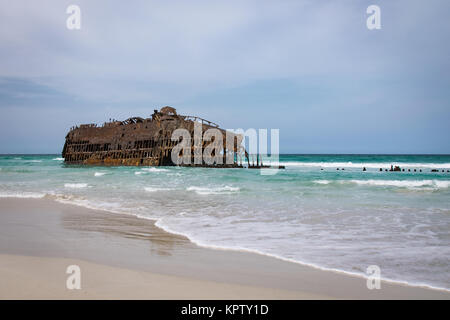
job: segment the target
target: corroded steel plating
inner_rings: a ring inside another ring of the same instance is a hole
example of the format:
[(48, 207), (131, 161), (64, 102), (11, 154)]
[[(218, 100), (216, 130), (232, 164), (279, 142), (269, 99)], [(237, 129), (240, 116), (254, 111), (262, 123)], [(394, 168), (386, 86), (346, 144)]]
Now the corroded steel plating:
[[(211, 128), (220, 130), (224, 136), (220, 154), (233, 153), (233, 163), (216, 164), (208, 165), (203, 160), (201, 164), (194, 164), (194, 160), (190, 166), (215, 167), (242, 167), (242, 159), (238, 164), (238, 154), (241, 150), (242, 135), (227, 134), (233, 138), (233, 144), (226, 144), (226, 131), (213, 122), (198, 117), (178, 115), (174, 108), (167, 106), (155, 111), (150, 118), (133, 117), (123, 121), (111, 121), (99, 126), (95, 124), (85, 124), (71, 128), (67, 135), (62, 153), (65, 163), (72, 164), (125, 166), (167, 166), (176, 165), (172, 162), (171, 155), (172, 148), (177, 145), (178, 141), (172, 141), (171, 137), (174, 130), (181, 128), (188, 130), (193, 137), (195, 123), (200, 123), (203, 132)], [(210, 143), (203, 141), (202, 150)], [(232, 150), (226, 150), (227, 145), (232, 145)], [(245, 156), (248, 162), (248, 156), (244, 149)], [(194, 146), (192, 141), (192, 151)]]

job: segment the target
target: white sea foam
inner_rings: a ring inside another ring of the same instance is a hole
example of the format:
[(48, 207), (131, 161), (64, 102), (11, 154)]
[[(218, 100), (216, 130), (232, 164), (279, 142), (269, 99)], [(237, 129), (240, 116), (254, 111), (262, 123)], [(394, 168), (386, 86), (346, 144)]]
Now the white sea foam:
[(152, 187), (145, 187), (144, 190), (148, 192), (166, 191), (173, 190), (169, 188), (164, 188)]
[(97, 177), (102, 176), (108, 174), (104, 172), (95, 172), (94, 176)]
[(347, 182), (354, 183), (359, 185), (382, 186), (400, 187), (407, 188), (431, 187), (436, 188), (448, 188), (450, 184), (450, 181), (446, 180), (375, 180), (371, 179), (369, 180), (341, 180), (340, 183), (349, 183)]
[[(173, 223), (166, 224), (166, 219), (163, 218), (156, 221), (157, 226), (169, 232), (185, 236), (194, 243), (200, 246), (214, 249), (250, 252), (287, 261), (309, 266), (324, 270), (331, 270), (337, 272), (354, 275), (365, 278), (365, 274), (358, 272), (353, 272), (336, 268), (325, 267), (320, 263), (312, 263), (307, 260), (296, 258), (288, 258), (281, 253), (279, 254), (270, 253), (262, 248), (255, 248), (239, 245), (238, 243), (232, 244), (225, 242), (210, 241), (201, 239), (190, 232), (188, 225), (180, 233), (180, 228), (173, 228), (169, 226)], [(129, 213), (140, 218), (154, 220), (155, 218), (138, 214), (132, 210), (124, 208), (120, 203), (103, 202), (98, 200), (89, 200), (82, 197), (70, 195), (58, 195), (54, 197), (56, 201), (67, 204), (76, 205), (90, 209), (103, 210), (115, 213)], [(433, 286), (420, 282), (396, 280), (385, 278), (384, 280), (396, 283), (401, 283), (407, 285), (412, 285), (445, 290), (449, 290), (441, 287)], [(183, 211), (178, 214), (180, 218), (185, 217), (185, 212)], [(212, 189), (228, 189), (233, 187), (226, 186)], [(46, 194), (39, 194), (40, 199)], [(197, 190), (198, 187), (192, 190)]]
[[(344, 274), (360, 277), (364, 279), (368, 278), (364, 273), (353, 272), (336, 268), (325, 267), (318, 264), (285, 257), (281, 255), (265, 252), (261, 250), (237, 246), (220, 245), (216, 245), (209, 243), (207, 243), (192, 236), (188, 231), (180, 232), (174, 230), (164, 223), (164, 219), (157, 219), (154, 225), (169, 233), (170, 233), (188, 238), (191, 242), (198, 246), (206, 248), (218, 250), (233, 251), (247, 252), (265, 256), (281, 260), (306, 266), (325, 271), (331, 271)], [(383, 281), (399, 284), (417, 287), (421, 287), (440, 290), (450, 292), (450, 290), (446, 288), (431, 285), (424, 283), (411, 282), (387, 278), (382, 278)], [(147, 219), (149, 219), (138, 215), (137, 217)], [(184, 216), (183, 212), (179, 215)]]
[(126, 213), (124, 210), (121, 210), (121, 205), (117, 203), (111, 202), (105, 202), (97, 200), (93, 201), (87, 199), (83, 197), (71, 195), (63, 194), (58, 194), (53, 197), (55, 201), (65, 204), (75, 205), (90, 209), (97, 210), (101, 210), (109, 212), (121, 214)]
[(370, 168), (378, 169), (380, 168), (387, 169), (391, 167), (391, 165), (395, 166), (399, 166), (402, 168), (418, 168), (441, 169), (450, 169), (450, 163), (406, 163), (396, 162), (388, 163), (384, 162), (374, 163), (364, 163), (342, 162), (310, 162), (288, 161), (286, 162), (271, 163), (274, 165), (284, 165), (288, 167), (312, 167), (335, 168), (355, 168), (362, 169), (363, 167)]
[(237, 192), (241, 189), (238, 187), (227, 186), (217, 187), (203, 187), (191, 186), (186, 189), (188, 191), (195, 191), (197, 194), (202, 195), (210, 195), (217, 194), (230, 193)]
[(331, 183), (331, 181), (327, 180), (315, 180), (312, 182), (319, 184), (321, 184), (326, 185)]
[(449, 188), (450, 185), (450, 181), (446, 180), (434, 180), (434, 184), (439, 188)]
[[(448, 287), (445, 277), (446, 263), (438, 255), (448, 256), (448, 244), (445, 231), (449, 209), (445, 198), (450, 178), (442, 180), (443, 174), (435, 178), (431, 175), (404, 175), (392, 174), (386, 181), (387, 175), (375, 173), (380, 164), (373, 164), (375, 169), (362, 173), (362, 164), (354, 164), (355, 169), (348, 170), (353, 180), (343, 180), (347, 175), (331, 178), (326, 171), (335, 171), (336, 167), (317, 174), (317, 168), (311, 168), (312, 176), (303, 174), (304, 170), (286, 170), (280, 178), (291, 177), (297, 183), (290, 185), (296, 197), (284, 194), (286, 188), (277, 189), (280, 185), (270, 182), (260, 191), (261, 180), (257, 177), (237, 177), (235, 172), (221, 171), (219, 176), (207, 170), (193, 170), (177, 167), (168, 169), (164, 168), (120, 169), (117, 174), (118, 178), (123, 176), (124, 180), (113, 184), (95, 184), (96, 193), (88, 192), (94, 183), (88, 179), (101, 181), (94, 172), (111, 174), (110, 170), (101, 168), (85, 172), (92, 177), (85, 180), (83, 184), (73, 183), (68, 184), (84, 186), (65, 189), (58, 188), (71, 180), (70, 175), (79, 173), (79, 169), (61, 168), (56, 160), (50, 162), (60, 170), (46, 186), (48, 170), (42, 170), (42, 180), (38, 180), (35, 175), (21, 179), (12, 179), (1, 186), (3, 192), (12, 191), (9, 195), (0, 192), (0, 197), (49, 198), (64, 203), (105, 211), (130, 214), (139, 217), (158, 221), (157, 225), (170, 232), (185, 235), (194, 243), (211, 248), (248, 251), (321, 268), (327, 270), (363, 273), (365, 266), (357, 262), (368, 257), (376, 264), (387, 256), (398, 258), (402, 266), (390, 265), (383, 268), (383, 275), (396, 279), (408, 279), (409, 283), (426, 283)], [(142, 184), (145, 177), (159, 179), (173, 174), (185, 176), (170, 181), (174, 184), (162, 185), (173, 189), (160, 188), (158, 182)], [(371, 229), (375, 233), (381, 222), (383, 237), (376, 237), (375, 241), (382, 240), (381, 246), (372, 250), (366, 231)], [(391, 191), (407, 193), (410, 197), (387, 197), (382, 209), (377, 205), (383, 195), (383, 184)], [(416, 238), (410, 246), (397, 227), (412, 231), (417, 220), (417, 226), (430, 225), (418, 229)], [(167, 198), (164, 190), (184, 190), (184, 200), (175, 202)], [(432, 195), (437, 198), (432, 205), (421, 205), (420, 199), (430, 196), (422, 190), (441, 190)], [(415, 262), (429, 266), (429, 271), (414, 271)], [(147, 197), (134, 198), (136, 191), (149, 192)], [(15, 190), (25, 190), (36, 191), (35, 195), (23, 193), (14, 194)], [(375, 197), (346, 197), (360, 194), (365, 195), (374, 192)], [(191, 211), (185, 212), (186, 201), (194, 203)], [(426, 252), (427, 258), (415, 257), (415, 252)], [(130, 172), (144, 175), (130, 180)], [(248, 196), (233, 196), (243, 189)], [(312, 181), (317, 190), (309, 196)], [(438, 238), (439, 229), (443, 229), (444, 237)], [(407, 209), (408, 217), (398, 218)], [(49, 188), (66, 195), (50, 193)], [(195, 196), (208, 202), (195, 202)], [(352, 188), (352, 192), (346, 192), (346, 186)], [(303, 245), (302, 250), (298, 250), (298, 243)], [(2, 172), (11, 172), (6, 166)], [(375, 184), (365, 178), (374, 178)], [(434, 242), (442, 246), (435, 249)], [(430, 238), (433, 248), (427, 245)], [(439, 228), (433, 228), (434, 223), (439, 224)], [(328, 163), (331, 168), (337, 163)], [(358, 250), (366, 247), (370, 250)]]
[(86, 183), (67, 183), (63, 185), (65, 186), (63, 187), (68, 188), (77, 189), (84, 188), (88, 187), (88, 184)]
[(41, 160), (26, 160), (26, 162), (36, 163), (40, 163), (43, 161)]
[[(374, 179), (364, 180), (352, 179), (354, 180), (337, 180), (336, 183), (345, 184), (350, 184), (350, 183), (359, 185), (376, 186), (398, 187), (401, 188), (414, 188), (429, 187), (427, 188), (423, 188), (428, 190), (441, 189), (449, 188), (450, 184), (450, 180), (433, 180), (429, 179), (425, 180), (378, 180)], [(333, 182), (329, 180), (314, 180), (313, 182), (317, 184), (327, 185)]]
[(65, 159), (61, 157), (58, 157), (51, 160), (58, 161), (62, 161)]
[(144, 168), (140, 169), (143, 171), (150, 172), (165, 172), (169, 171), (168, 169), (160, 168), (152, 167), (148, 167), (150, 168)]
[(44, 198), (46, 195), (47, 194), (43, 193), (25, 192), (8, 192), (4, 193), (0, 193), (0, 198), (32, 198), (36, 199), (40, 198)]
[(168, 169), (152, 167), (148, 167), (150, 168), (142, 168), (141, 171), (137, 171), (136, 170), (135, 175), (137, 175), (152, 173), (158, 173), (170, 171)]

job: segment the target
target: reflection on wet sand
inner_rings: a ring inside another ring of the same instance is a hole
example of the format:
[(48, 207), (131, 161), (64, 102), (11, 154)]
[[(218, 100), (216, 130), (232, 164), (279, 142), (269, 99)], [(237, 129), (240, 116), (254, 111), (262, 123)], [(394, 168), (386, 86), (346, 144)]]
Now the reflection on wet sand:
[(62, 222), (63, 227), (67, 229), (85, 232), (93, 232), (102, 233), (108, 236), (115, 236), (142, 241), (146, 241), (152, 253), (156, 253), (163, 256), (168, 256), (172, 255), (173, 251), (193, 246), (186, 237), (181, 236), (168, 233), (154, 225), (154, 221), (145, 219), (138, 219), (133, 216), (124, 214), (106, 213), (99, 211), (94, 215), (79, 214), (71, 210), (63, 213)]

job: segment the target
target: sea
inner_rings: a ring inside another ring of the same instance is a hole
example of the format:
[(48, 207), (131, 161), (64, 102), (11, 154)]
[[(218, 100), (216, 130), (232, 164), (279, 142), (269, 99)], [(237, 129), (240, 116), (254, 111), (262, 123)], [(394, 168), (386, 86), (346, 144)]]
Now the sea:
[[(29, 198), (48, 198), (60, 202), (113, 212), (131, 214), (143, 219), (154, 219), (157, 226), (171, 233), (183, 235), (195, 244), (206, 247), (252, 252), (321, 269), (366, 276), (368, 267), (374, 265), (380, 268), (381, 278), (391, 281), (450, 290), (450, 155), (280, 155), (278, 163), (286, 167), (271, 175), (263, 174), (259, 169), (237, 168), (232, 169), (172, 167), (114, 167), (66, 165), (60, 155), (2, 155), (0, 159), (0, 197)], [(391, 165), (399, 167), (405, 171), (390, 172)]]

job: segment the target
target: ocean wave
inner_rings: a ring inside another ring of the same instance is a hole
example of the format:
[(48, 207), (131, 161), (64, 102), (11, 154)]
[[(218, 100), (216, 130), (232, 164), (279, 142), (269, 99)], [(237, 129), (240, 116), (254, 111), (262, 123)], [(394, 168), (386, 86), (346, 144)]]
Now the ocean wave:
[[(186, 230), (182, 232), (177, 231), (165, 224), (163, 218), (156, 219), (155, 226), (169, 233), (185, 237), (191, 242), (200, 247), (217, 250), (244, 252), (256, 254), (273, 258), (280, 260), (305, 266), (311, 267), (315, 269), (326, 271), (330, 271), (353, 276), (365, 279), (369, 279), (367, 275), (363, 273), (350, 271), (336, 268), (326, 267), (319, 264), (291, 258), (284, 257), (283, 255), (265, 252), (264, 250), (257, 249), (238, 246), (232, 246), (224, 244), (219, 245), (206, 242), (198, 239), (193, 236)], [(391, 283), (405, 285), (409, 286), (426, 288), (450, 292), (448, 288), (436, 286), (421, 282), (412, 282), (383, 277), (381, 280)], [(146, 219), (148, 218), (137, 215), (137, 217)]]
[(151, 168), (142, 168), (141, 171), (137, 171), (133, 173), (136, 175), (140, 175), (144, 174), (153, 173), (167, 172), (170, 170), (161, 168), (149, 167)]
[[(101, 210), (109, 212), (122, 214), (127, 213), (137, 217), (149, 220), (156, 220), (155, 226), (173, 234), (177, 234), (185, 237), (198, 246), (214, 249), (236, 251), (253, 253), (270, 257), (286, 261), (316, 268), (322, 270), (332, 271), (357, 276), (366, 279), (367, 277), (365, 274), (336, 268), (326, 267), (319, 263), (313, 263), (306, 260), (295, 258), (289, 258), (280, 253), (279, 255), (262, 248), (253, 248), (238, 244), (232, 245), (225, 243), (215, 242), (200, 239), (189, 232), (189, 229), (183, 228), (183, 231), (172, 227), (168, 224), (164, 218), (155, 218), (140, 215), (130, 208), (123, 208), (121, 203), (117, 203), (105, 202), (97, 200), (91, 200), (78, 196), (58, 194), (50, 197), (58, 202), (71, 205), (75, 205), (96, 210)], [(384, 278), (382, 280), (394, 283), (400, 283), (405, 285), (425, 287), (430, 288), (448, 291), (448, 289), (427, 284), (422, 282), (406, 281), (396, 279)], [(15, 194), (21, 197), (32, 197), (32, 194)], [(237, 187), (226, 186), (218, 188), (223, 189), (235, 188)], [(36, 197), (43, 198), (46, 194), (36, 194)], [(183, 211), (178, 214), (184, 216)], [(5, 194), (0, 193), (0, 197)]]
[(55, 194), (51, 198), (60, 203), (79, 206), (89, 209), (96, 210), (100, 210), (113, 213), (120, 214), (129, 213), (123, 210), (121, 204), (112, 202), (106, 202), (98, 200), (93, 201), (79, 196), (64, 194)]
[(207, 187), (200, 187), (192, 186), (185, 189), (188, 191), (195, 191), (197, 194), (202, 195), (225, 194), (223, 193), (232, 193), (240, 191), (239, 187), (226, 186), (220, 187), (215, 187), (211, 188)]
[[(432, 179), (424, 180), (378, 180), (374, 179), (364, 180), (352, 179), (354, 180), (334, 180), (336, 181), (328, 180), (314, 180), (313, 183), (325, 185), (336, 183), (343, 184), (355, 184), (363, 186), (384, 186), (388, 187), (411, 188), (421, 188), (424, 190), (429, 190), (442, 189), (449, 188), (450, 184), (450, 180), (430, 180)], [(428, 188), (422, 188), (426, 186)]]
[(165, 172), (169, 171), (168, 169), (160, 168), (152, 167), (148, 167), (150, 168), (144, 168), (140, 169), (143, 171), (150, 172)]
[(58, 157), (51, 160), (58, 161), (62, 161), (65, 159), (61, 157)]
[(43, 198), (47, 195), (44, 193), (25, 192), (7, 192), (5, 193), (0, 193), (0, 198), (31, 198), (36, 199)]
[(313, 181), (314, 183), (326, 185), (331, 183), (331, 181), (329, 180), (315, 180)]
[(342, 162), (304, 162), (289, 161), (285, 162), (272, 163), (272, 165), (284, 165), (288, 167), (311, 167), (334, 168), (355, 168), (362, 169), (363, 167), (377, 169), (381, 168), (386, 169), (390, 169), (391, 165), (395, 166), (399, 166), (403, 168), (417, 168), (440, 169), (450, 169), (450, 163), (408, 163), (394, 162), (388, 163), (384, 162), (376, 163), (364, 163)]
[(450, 181), (434, 180), (434, 183), (437, 187), (442, 188), (448, 188), (450, 185)]
[(64, 187), (67, 188), (73, 188), (77, 189), (84, 188), (88, 187), (88, 184), (86, 183), (68, 183), (64, 184)]
[(144, 190), (148, 192), (166, 191), (173, 190), (169, 188), (164, 188), (152, 187), (145, 187)]
[(108, 174), (104, 172), (95, 172), (94, 176), (97, 177), (102, 176)]
[(341, 180), (341, 183), (353, 183), (358, 185), (381, 186), (399, 187), (408, 188), (430, 187), (435, 188), (448, 188), (450, 185), (450, 181), (446, 180), (375, 180), (371, 179), (369, 180)]

